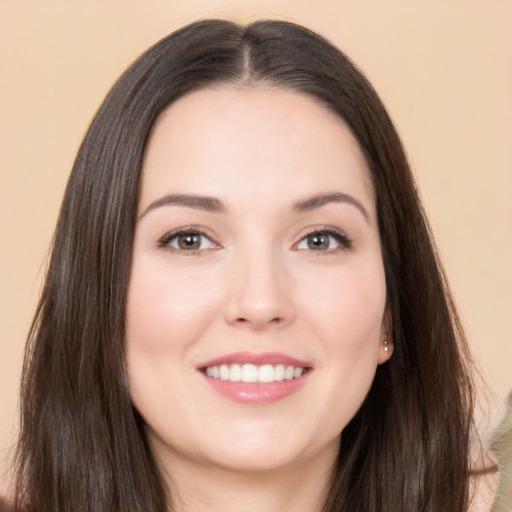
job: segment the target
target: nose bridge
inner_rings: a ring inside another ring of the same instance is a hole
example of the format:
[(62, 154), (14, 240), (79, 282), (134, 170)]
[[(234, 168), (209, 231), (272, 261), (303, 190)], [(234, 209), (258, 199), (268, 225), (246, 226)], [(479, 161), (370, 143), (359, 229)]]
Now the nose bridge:
[(227, 309), (227, 315), (229, 323), (245, 324), (257, 329), (270, 325), (283, 325), (291, 321), (293, 317), (293, 302), (290, 293), (290, 282), (283, 255), (271, 240), (262, 239), (258, 241), (253, 238), (251, 242), (240, 246), (235, 252), (232, 271), (229, 276), (230, 282), (230, 291)]

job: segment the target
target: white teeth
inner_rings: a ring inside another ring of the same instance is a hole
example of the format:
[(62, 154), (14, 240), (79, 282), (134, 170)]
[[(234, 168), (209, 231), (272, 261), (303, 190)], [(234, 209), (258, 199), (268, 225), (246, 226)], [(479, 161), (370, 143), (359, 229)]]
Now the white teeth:
[(249, 364), (244, 364), (242, 367), (242, 382), (250, 383), (257, 382), (258, 382), (258, 369), (255, 365)]
[(240, 382), (242, 379), (242, 370), (239, 364), (234, 364), (230, 366), (229, 373), (229, 380), (233, 382)]
[(274, 380), (274, 368), (272, 365), (268, 364), (260, 367), (258, 373), (258, 381), (261, 382), (273, 382)]
[(211, 378), (226, 380), (233, 382), (260, 383), (267, 383), (278, 382), (286, 380), (290, 380), (301, 377), (305, 369), (300, 367), (286, 366), (282, 364), (275, 365), (267, 364), (258, 367), (252, 364), (246, 364), (242, 365), (236, 364), (229, 365), (223, 364), (219, 366), (206, 367), (206, 375)]
[(285, 368), (283, 364), (280, 364), (275, 367), (275, 373), (274, 377), (275, 381), (283, 381), (285, 378)]
[(227, 365), (221, 365), (220, 368), (220, 379), (223, 380), (228, 380), (229, 378), (229, 369)]

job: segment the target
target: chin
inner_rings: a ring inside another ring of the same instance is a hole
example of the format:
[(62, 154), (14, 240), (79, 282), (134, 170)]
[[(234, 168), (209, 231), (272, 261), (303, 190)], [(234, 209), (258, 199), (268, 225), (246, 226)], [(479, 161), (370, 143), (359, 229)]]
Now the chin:
[(227, 471), (232, 471), (250, 473), (278, 471), (285, 468), (298, 467), (305, 463), (312, 464), (315, 459), (327, 457), (333, 461), (338, 456), (340, 435), (331, 440), (311, 439), (300, 431), (294, 432), (289, 429), (281, 433), (277, 427), (273, 432), (252, 432), (252, 436), (245, 433), (241, 436), (231, 435), (224, 439), (210, 444), (204, 448), (203, 456), (212, 464)]
[(245, 450), (245, 453), (237, 452), (239, 453), (225, 452), (220, 457), (216, 454), (209, 454), (205, 456), (205, 461), (209, 467), (228, 473), (252, 475), (260, 473), (263, 474), (275, 473), (301, 464), (301, 458), (297, 454), (285, 453), (269, 453), (260, 451), (254, 452)]

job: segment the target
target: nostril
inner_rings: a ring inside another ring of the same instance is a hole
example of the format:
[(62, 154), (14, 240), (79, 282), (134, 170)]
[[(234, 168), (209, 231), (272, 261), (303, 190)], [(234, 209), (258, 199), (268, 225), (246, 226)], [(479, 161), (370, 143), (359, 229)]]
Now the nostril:
[(256, 318), (252, 320), (244, 317), (240, 317), (235, 320), (235, 323), (244, 325), (249, 324), (257, 326), (258, 325), (274, 325), (278, 326), (283, 324), (286, 320), (282, 317), (278, 317), (270, 318), (269, 320), (265, 319), (258, 319)]

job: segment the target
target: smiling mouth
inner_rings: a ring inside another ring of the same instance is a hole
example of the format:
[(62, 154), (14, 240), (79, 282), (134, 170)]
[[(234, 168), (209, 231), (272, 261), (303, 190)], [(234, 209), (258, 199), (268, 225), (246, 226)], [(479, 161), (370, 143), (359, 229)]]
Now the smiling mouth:
[(225, 364), (206, 366), (200, 370), (209, 378), (233, 382), (264, 384), (294, 380), (300, 378), (311, 369), (307, 367), (297, 367), (292, 365), (278, 364), (275, 365), (269, 364), (258, 365), (248, 363), (244, 364)]
[(203, 362), (196, 368), (211, 388), (222, 396), (232, 401), (246, 405), (262, 406), (276, 402), (296, 393), (306, 385), (313, 370), (313, 366), (309, 363), (289, 356), (285, 354), (273, 352), (260, 353), (244, 352), (239, 352), (225, 355), (212, 360)]

